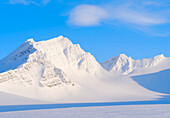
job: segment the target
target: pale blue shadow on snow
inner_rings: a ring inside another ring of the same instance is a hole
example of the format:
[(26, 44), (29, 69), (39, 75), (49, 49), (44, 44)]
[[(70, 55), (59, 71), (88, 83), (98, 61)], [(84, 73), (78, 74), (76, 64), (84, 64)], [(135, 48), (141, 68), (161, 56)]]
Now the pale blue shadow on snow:
[(48, 109), (70, 108), (86, 107), (90, 107), (107, 106), (112, 106), (129, 105), (145, 105), (162, 104), (170, 104), (170, 99), (169, 101), (170, 96), (165, 96), (165, 97), (160, 99), (149, 101), (135, 101), (119, 102), (104, 102), (96, 103), (98, 102), (94, 103), (74, 103), (58, 104), (46, 104), (30, 105), (14, 105), (0, 106), (0, 112), (4, 112), (19, 111), (37, 110)]
[(143, 75), (136, 76), (130, 77), (135, 81), (140, 85), (149, 90), (161, 93), (170, 94), (170, 69), (166, 69), (168, 70), (165, 70), (155, 73)]
[(23, 44), (7, 56), (5, 57), (1, 60), (0, 61), (0, 73), (7, 72), (5, 71), (13, 70), (17, 68), (23, 64), (27, 62), (29, 55), (35, 52), (36, 50), (32, 44), (29, 44), (29, 42), (26, 42)]
[[(146, 105), (163, 104), (170, 104), (170, 95), (165, 95), (160, 98), (155, 100), (145, 101), (136, 101), (118, 102), (109, 102), (91, 103), (75, 103), (57, 104), (48, 104), (30, 105), (14, 105), (0, 106), (0, 112), (4, 112), (19, 111), (36, 110), (47, 109), (51, 109), (68, 108), (72, 108), (85, 107), (89, 107), (106, 106), (112, 106), (129, 105)], [(130, 78), (132, 78), (138, 83), (142, 86), (148, 89), (153, 91), (158, 92), (169, 94), (170, 92), (170, 73), (170, 69), (162, 71), (156, 73), (144, 75), (138, 76), (134, 76)]]

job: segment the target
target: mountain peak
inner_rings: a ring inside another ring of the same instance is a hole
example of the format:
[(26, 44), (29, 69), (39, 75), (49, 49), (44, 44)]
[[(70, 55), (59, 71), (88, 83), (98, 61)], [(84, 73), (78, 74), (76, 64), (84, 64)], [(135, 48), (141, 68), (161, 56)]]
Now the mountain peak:
[(116, 57), (117, 58), (126, 59), (130, 58), (124, 54), (121, 54)]
[(25, 43), (28, 42), (33, 42), (31, 43), (35, 42), (33, 38), (31, 38), (27, 40), (26, 39)]
[(124, 54), (121, 54), (117, 57), (128, 57)]
[(48, 39), (50, 40), (42, 41), (38, 42), (38, 44), (47, 45), (45, 46), (49, 45), (53, 47), (57, 47), (55, 46), (59, 45), (63, 48), (66, 48), (74, 44), (68, 39), (69, 38), (64, 37), (61, 35), (59, 36), (54, 38)]
[(132, 58), (127, 56), (124, 54), (120, 54), (119, 56), (111, 58), (113, 59), (111, 60), (116, 60), (114, 59), (121, 61), (119, 60), (123, 61), (127, 60), (132, 61), (133, 59)]
[(60, 40), (64, 40), (66, 38), (61, 35), (60, 36), (52, 38), (53, 39), (46, 40), (49, 41)]
[(55, 38), (59, 39), (63, 39), (64, 37), (65, 36), (61, 35)]
[(162, 55), (158, 55), (153, 58), (155, 59), (161, 59), (165, 58), (164, 54), (160, 54)]

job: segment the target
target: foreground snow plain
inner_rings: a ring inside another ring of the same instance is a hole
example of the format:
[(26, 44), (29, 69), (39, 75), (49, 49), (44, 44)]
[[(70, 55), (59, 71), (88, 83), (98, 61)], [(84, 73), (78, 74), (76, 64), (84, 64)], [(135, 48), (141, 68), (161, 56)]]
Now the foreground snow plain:
[(62, 109), (62, 108), (57, 109), (39, 110), (26, 111), (8, 112), (0, 113), (0, 117), (3, 118), (169, 118), (170, 116), (170, 105), (163, 104), (161, 105), (128, 105), (114, 106), (96, 107), (86, 107), (70, 108), (66, 108)]

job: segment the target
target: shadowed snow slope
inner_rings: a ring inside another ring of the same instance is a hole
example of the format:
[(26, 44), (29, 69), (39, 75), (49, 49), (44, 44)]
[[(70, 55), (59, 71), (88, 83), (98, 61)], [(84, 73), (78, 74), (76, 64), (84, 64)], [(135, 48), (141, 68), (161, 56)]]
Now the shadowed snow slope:
[(6, 57), (0, 61), (0, 73), (4, 72), (11, 69), (15, 69), (19, 66), (27, 61), (29, 55), (36, 51), (36, 50), (33, 46), (34, 41), (30, 39), (28, 40), (18, 48)]
[[(69, 39), (62, 36), (57, 37), (46, 41), (36, 42), (32, 39), (28, 40), (18, 48), (6, 57), (0, 61), (0, 91), (22, 96), (35, 99), (48, 101), (53, 102), (83, 102), (120, 101), (143, 100), (149, 100), (159, 98), (162, 94), (150, 91), (140, 85), (129, 77), (132, 75), (122, 75), (134, 72), (139, 74), (143, 73), (156, 72), (162, 69), (166, 69), (170, 67), (169, 58), (166, 58), (162, 55), (160, 55), (150, 59), (134, 60), (127, 56), (123, 54), (117, 57), (111, 59), (104, 63), (100, 64), (96, 60), (91, 54), (86, 52), (77, 44), (73, 44)], [(118, 72), (117, 74), (113, 74), (114, 72)]]
[(170, 69), (169, 69), (155, 73), (143, 75), (135, 76), (132, 77), (134, 80), (144, 87), (150, 90), (162, 93), (170, 94), (170, 84), (169, 86), (170, 80)]

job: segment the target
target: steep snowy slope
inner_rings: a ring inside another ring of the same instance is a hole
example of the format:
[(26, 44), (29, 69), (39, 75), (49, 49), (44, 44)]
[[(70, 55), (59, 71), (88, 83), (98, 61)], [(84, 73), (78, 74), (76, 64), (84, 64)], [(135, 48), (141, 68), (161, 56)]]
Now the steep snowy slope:
[(10, 54), (1, 60), (0, 61), (0, 73), (4, 72), (8, 70), (13, 69), (11, 70), (15, 69), (22, 64), (26, 62), (30, 54), (31, 54), (37, 50), (33, 47), (33, 41), (34, 43), (33, 39), (30, 39), (28, 40), (14, 51)]
[[(110, 72), (116, 72), (126, 74), (132, 73), (136, 72), (139, 68), (141, 72), (143, 68), (143, 71), (144, 69), (145, 73), (150, 73), (154, 71), (154, 67), (156, 72), (157, 71), (158, 71), (170, 68), (170, 58), (165, 58), (163, 54), (161, 55), (159, 55), (153, 58), (147, 59), (138, 60), (134, 60), (130, 57), (128, 57), (124, 54), (120, 54), (119, 56), (115, 57), (114, 57), (110, 59), (105, 62), (101, 63), (101, 64), (103, 67), (104, 68)], [(159, 68), (156, 67), (159, 66)]]
[(73, 45), (70, 40), (61, 36), (57, 38), (56, 38), (46, 41), (36, 42), (32, 39), (27, 40), (27, 41), (8, 56), (1, 60), (0, 63), (0, 72), (5, 72), (1, 74), (0, 75), (0, 82), (9, 82), (16, 83), (22, 85), (33, 85), (38, 83), (41, 86), (46, 86), (50, 87), (62, 84), (62, 83), (69, 84), (71, 83), (71, 80), (67, 78), (67, 75), (75, 75), (79, 73), (83, 73), (87, 74), (94, 75), (100, 71), (105, 71), (90, 53), (87, 53), (82, 50), (79, 45)]

